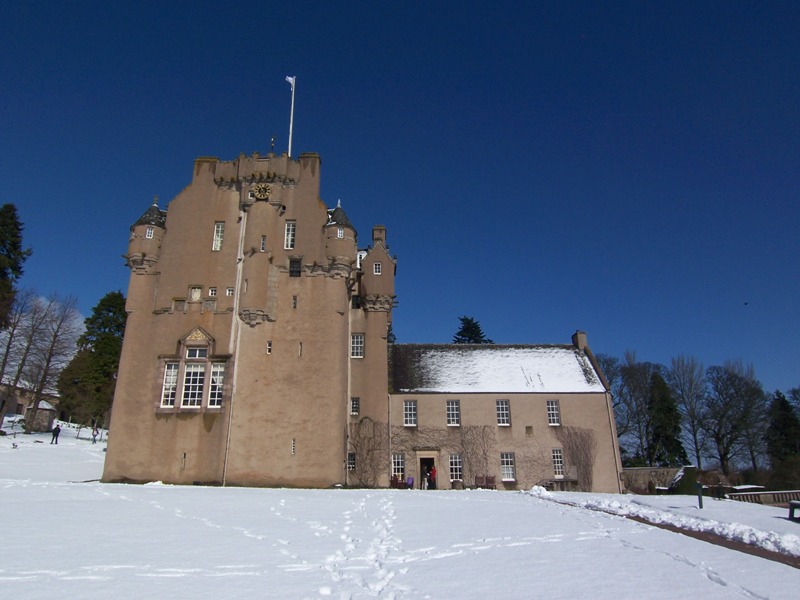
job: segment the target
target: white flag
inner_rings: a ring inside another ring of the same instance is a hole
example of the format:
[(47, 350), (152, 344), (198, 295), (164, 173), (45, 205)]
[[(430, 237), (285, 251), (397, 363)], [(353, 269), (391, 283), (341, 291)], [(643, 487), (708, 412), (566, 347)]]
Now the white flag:
[(293, 89), (295, 85), (296, 76), (286, 76), (285, 79), (288, 83), (289, 82)]

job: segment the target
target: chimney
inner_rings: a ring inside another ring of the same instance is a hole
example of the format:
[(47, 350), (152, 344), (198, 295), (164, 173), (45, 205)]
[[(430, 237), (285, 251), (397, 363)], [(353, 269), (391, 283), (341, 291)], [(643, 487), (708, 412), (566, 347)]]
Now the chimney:
[(585, 351), (587, 344), (587, 334), (583, 331), (577, 330), (572, 336), (572, 342), (575, 347), (580, 350)]
[(386, 249), (386, 227), (382, 225), (374, 225), (372, 235), (373, 245), (376, 245), (379, 241)]

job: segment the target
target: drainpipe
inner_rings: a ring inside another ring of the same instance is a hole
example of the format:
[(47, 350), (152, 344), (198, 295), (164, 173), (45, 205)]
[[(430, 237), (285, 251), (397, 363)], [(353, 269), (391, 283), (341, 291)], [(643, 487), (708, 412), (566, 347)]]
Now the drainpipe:
[(229, 353), (233, 353), (233, 366), (232, 383), (224, 457), (222, 480), (222, 485), (226, 487), (229, 455), (232, 429), (234, 400), (236, 396), (238, 372), (239, 355), (241, 336), (241, 323), (239, 317), (240, 299), (244, 257), (243, 251), (244, 241), (244, 236), (246, 229), (247, 213), (240, 209), (239, 213), (240, 219), (240, 230), (237, 253), (237, 267), (234, 294), (234, 308), (231, 325), (231, 332), (229, 344)]

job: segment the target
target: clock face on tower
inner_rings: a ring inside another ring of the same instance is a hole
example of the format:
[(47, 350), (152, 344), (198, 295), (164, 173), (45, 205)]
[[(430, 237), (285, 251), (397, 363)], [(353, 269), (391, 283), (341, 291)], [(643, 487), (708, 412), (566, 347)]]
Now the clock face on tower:
[(264, 200), (268, 199), (271, 193), (271, 187), (265, 183), (260, 183), (255, 185), (253, 189), (253, 193), (256, 198), (260, 200)]

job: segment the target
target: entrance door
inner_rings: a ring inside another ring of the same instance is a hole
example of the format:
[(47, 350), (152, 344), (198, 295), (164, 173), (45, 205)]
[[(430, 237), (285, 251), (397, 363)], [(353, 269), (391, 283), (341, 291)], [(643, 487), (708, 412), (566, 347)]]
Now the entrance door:
[(435, 471), (435, 458), (420, 458), (419, 461), (420, 465), (419, 474), (419, 489), (435, 489), (437, 481), (435, 479), (431, 482), (430, 474)]

